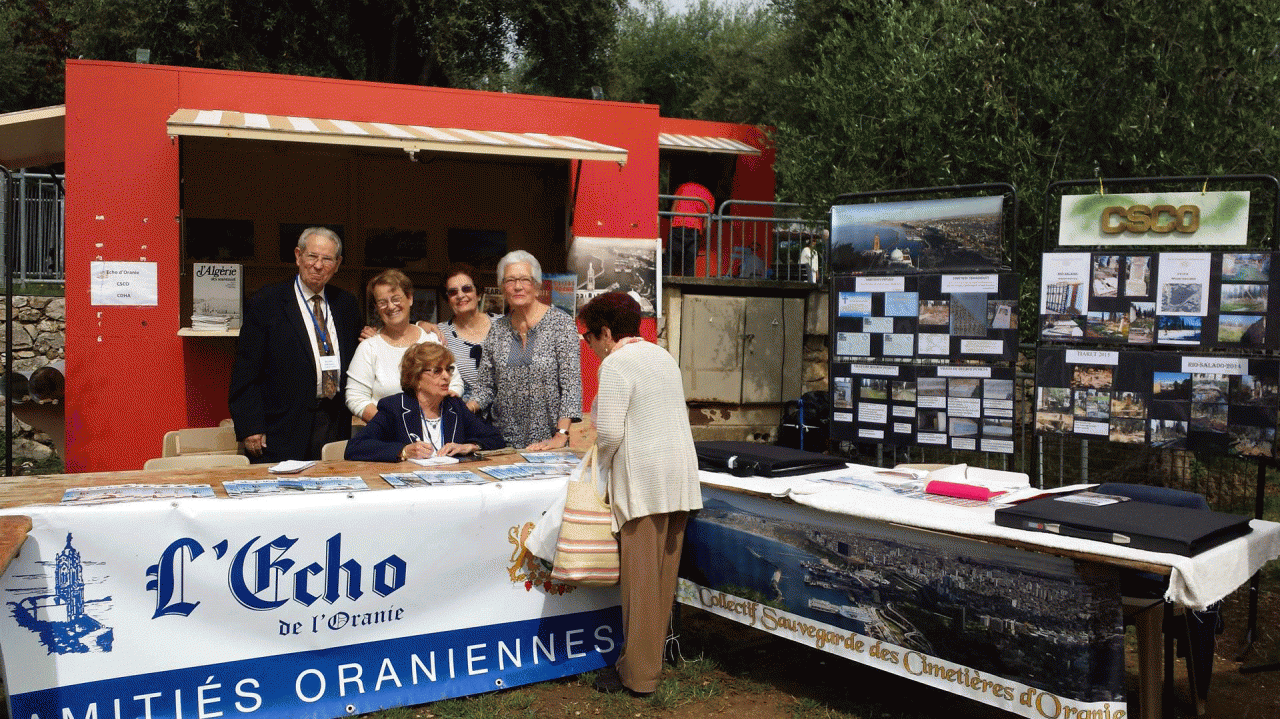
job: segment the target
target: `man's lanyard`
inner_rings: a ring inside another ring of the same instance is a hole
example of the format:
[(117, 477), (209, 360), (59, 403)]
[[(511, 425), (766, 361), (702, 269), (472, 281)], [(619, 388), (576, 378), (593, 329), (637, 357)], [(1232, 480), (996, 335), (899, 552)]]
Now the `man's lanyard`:
[[(300, 278), (296, 277), (295, 281), (300, 297), (302, 298), (316, 330), (317, 336), (321, 343), (323, 350), (326, 355), (331, 355), (335, 353), (330, 347), (327, 337), (327, 328), (321, 327), (309, 301), (302, 289)], [(327, 301), (323, 293), (319, 293), (325, 304), (327, 317), (331, 315), (331, 310)]]

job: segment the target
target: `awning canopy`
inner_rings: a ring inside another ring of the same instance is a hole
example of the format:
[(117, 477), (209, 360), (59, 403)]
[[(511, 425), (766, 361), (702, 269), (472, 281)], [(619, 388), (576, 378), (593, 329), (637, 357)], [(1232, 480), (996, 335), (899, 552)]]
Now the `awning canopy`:
[(168, 132), (173, 135), (266, 140), (401, 149), (411, 154), (421, 151), (461, 153), (571, 160), (607, 160), (626, 163), (627, 150), (569, 136), (554, 136), (538, 133), (516, 133), (371, 122), (270, 115), (219, 110), (178, 109), (167, 121)]
[(12, 170), (61, 163), (65, 161), (65, 105), (53, 106), (4, 114), (0, 114), (0, 165)]
[(750, 155), (761, 155), (760, 150), (737, 140), (727, 138), (661, 133), (659, 137), (659, 149), (664, 150), (685, 150), (718, 153)]

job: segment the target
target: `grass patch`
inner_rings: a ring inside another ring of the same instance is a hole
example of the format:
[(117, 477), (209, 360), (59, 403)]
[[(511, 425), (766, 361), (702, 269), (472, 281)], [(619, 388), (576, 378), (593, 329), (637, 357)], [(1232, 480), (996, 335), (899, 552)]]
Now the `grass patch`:
[(649, 702), (654, 708), (666, 710), (706, 700), (720, 695), (724, 688), (720, 679), (716, 674), (719, 667), (715, 661), (705, 657), (701, 657), (697, 659), (681, 661), (673, 670), (668, 672), (658, 688), (649, 698)]

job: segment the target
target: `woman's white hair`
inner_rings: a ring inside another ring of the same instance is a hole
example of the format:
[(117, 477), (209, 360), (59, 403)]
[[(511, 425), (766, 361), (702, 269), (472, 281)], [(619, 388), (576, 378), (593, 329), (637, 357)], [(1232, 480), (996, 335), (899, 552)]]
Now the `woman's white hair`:
[(502, 257), (498, 262), (496, 268), (497, 279), (500, 284), (505, 277), (505, 270), (508, 265), (518, 263), (524, 263), (529, 265), (536, 286), (542, 286), (542, 272), (539, 261), (529, 252), (522, 250), (513, 250)]

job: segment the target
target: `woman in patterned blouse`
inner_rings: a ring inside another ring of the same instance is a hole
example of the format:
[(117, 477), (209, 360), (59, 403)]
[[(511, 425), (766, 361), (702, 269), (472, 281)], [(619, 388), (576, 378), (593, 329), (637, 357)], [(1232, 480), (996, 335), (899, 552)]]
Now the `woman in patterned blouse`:
[(470, 397), (482, 409), (488, 406), (494, 424), (498, 427), (509, 446), (537, 451), (562, 449), (568, 446), (570, 423), (581, 416), (580, 342), (575, 320), (563, 311), (540, 301), (542, 275), (539, 261), (526, 251), (516, 250), (505, 255), (497, 264), (497, 274), (502, 284), (509, 315), (494, 320), (485, 341), (476, 385)]

